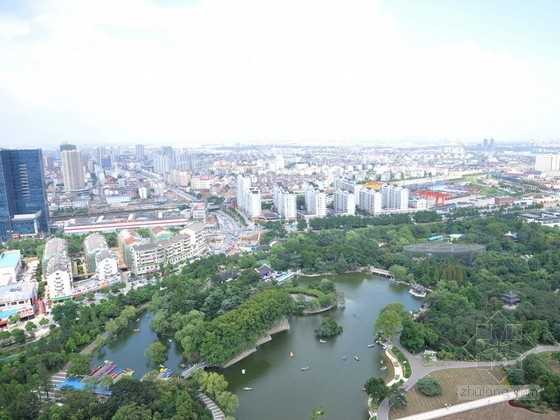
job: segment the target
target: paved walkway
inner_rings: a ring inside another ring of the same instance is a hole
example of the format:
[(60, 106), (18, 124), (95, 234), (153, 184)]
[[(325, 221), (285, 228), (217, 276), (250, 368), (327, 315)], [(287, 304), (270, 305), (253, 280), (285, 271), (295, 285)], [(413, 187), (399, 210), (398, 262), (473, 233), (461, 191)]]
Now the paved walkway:
[[(421, 355), (414, 355), (402, 346), (397, 339), (393, 344), (399, 348), (406, 356), (412, 369), (412, 376), (402, 385), (407, 391), (415, 385), (418, 380), (435, 371), (446, 369), (459, 368), (481, 368), (485, 367), (506, 366), (514, 364), (522, 360), (530, 354), (537, 354), (543, 352), (560, 351), (560, 345), (547, 345), (549, 346), (540, 345), (524, 353), (515, 359), (503, 362), (451, 361), (439, 361), (435, 362), (430, 366), (424, 366), (426, 363)], [(377, 411), (377, 420), (388, 420), (389, 406), (387, 397), (380, 404)]]
[(393, 379), (388, 383), (385, 385), (389, 386), (394, 385), (392, 384), (397, 383), (405, 378), (404, 374), (404, 370), (402, 365), (398, 360), (390, 351), (386, 350), (385, 353), (387, 357), (388, 357), (392, 364), (393, 370)]
[(211, 411), (213, 416), (214, 420), (225, 420), (226, 418), (225, 414), (222, 411), (210, 398), (201, 392), (199, 392), (198, 397), (201, 402), (205, 405), (205, 407)]
[(501, 403), (507, 401), (516, 399), (520, 397), (528, 395), (531, 391), (530, 389), (520, 389), (513, 393), (513, 391), (499, 395), (494, 396), (487, 398), (483, 398), (455, 405), (450, 405), (444, 408), (430, 411), (400, 418), (399, 420), (426, 420), (435, 419), (462, 412), (471, 410), (490, 405)]

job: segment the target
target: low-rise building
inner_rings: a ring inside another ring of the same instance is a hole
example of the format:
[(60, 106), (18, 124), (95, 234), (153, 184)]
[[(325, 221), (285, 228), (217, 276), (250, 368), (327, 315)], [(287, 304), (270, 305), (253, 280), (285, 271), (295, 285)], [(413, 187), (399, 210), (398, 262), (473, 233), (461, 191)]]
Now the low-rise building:
[(10, 317), (17, 315), (23, 319), (34, 315), (35, 311), (35, 303), (37, 299), (37, 287), (35, 283), (20, 283), (20, 284), (0, 286), (0, 327), (7, 325)]
[(5, 286), (16, 282), (18, 278), (22, 271), (22, 260), (21, 253), (18, 249), (13, 251), (5, 251), (0, 254), (0, 286)]
[(136, 275), (140, 275), (159, 271), (162, 265), (172, 264), (176, 264), (193, 259), (202, 255), (207, 251), (207, 245), (203, 235), (204, 225), (200, 223), (194, 224), (180, 231), (180, 234), (171, 237), (158, 242), (150, 241), (146, 243), (130, 246), (130, 257), (131, 263), (129, 266), (132, 272)]

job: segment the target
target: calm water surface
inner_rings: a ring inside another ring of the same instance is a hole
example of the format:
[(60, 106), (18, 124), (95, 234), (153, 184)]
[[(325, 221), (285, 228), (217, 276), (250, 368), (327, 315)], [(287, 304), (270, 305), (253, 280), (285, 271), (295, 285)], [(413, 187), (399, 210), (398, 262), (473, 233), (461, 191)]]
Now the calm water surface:
[[(368, 344), (373, 342), (372, 337), (373, 326), (381, 308), (392, 302), (401, 302), (407, 310), (419, 309), (421, 301), (411, 296), (406, 286), (391, 284), (388, 280), (360, 274), (327, 277), (336, 281), (336, 289), (345, 293), (345, 307), (328, 312), (344, 329), (342, 334), (321, 344), (312, 331), (319, 325), (325, 315), (318, 315), (289, 318), (291, 330), (274, 335), (272, 341), (261, 346), (257, 352), (233, 366), (223, 371), (232, 391), (239, 396), (240, 406), (234, 416), (240, 420), (256, 420), (269, 419), (280, 420), (309, 419), (313, 409), (322, 406), (326, 408), (325, 419), (367, 419), (366, 401), (367, 396), (362, 389), (364, 383), (372, 376), (386, 377), (386, 371), (380, 371), (380, 347), (367, 348)], [(253, 391), (244, 391), (243, 387), (252, 387)], [(308, 371), (300, 371), (305, 366), (311, 367)], [(345, 354), (348, 360), (341, 360)], [(294, 357), (289, 356), (290, 352), (294, 352)], [(301, 280), (302, 285), (309, 280)], [(355, 361), (354, 356), (358, 356), (359, 361)]]
[[(164, 344), (168, 349), (168, 360), (165, 364), (165, 366), (175, 371), (180, 369), (178, 364), (184, 363), (181, 346), (173, 340), (169, 343), (169, 337), (158, 337), (156, 333), (152, 330), (150, 324), (153, 313), (148, 313), (145, 312), (139, 315), (140, 322), (133, 322), (126, 328), (121, 331), (105, 346), (95, 355), (90, 364), (92, 366), (103, 364), (106, 359), (115, 362), (119, 368), (132, 368), (135, 372), (133, 377), (139, 379), (146, 373), (154, 369), (159, 369), (159, 366), (152, 363), (144, 356), (144, 352), (151, 343), (157, 340)], [(140, 329), (140, 332), (134, 332), (134, 329)]]
[[(380, 347), (367, 348), (372, 341), (373, 326), (381, 308), (392, 302), (401, 302), (408, 311), (420, 308), (421, 302), (410, 295), (406, 286), (391, 284), (387, 280), (362, 274), (351, 274), (338, 276), (324, 276), (335, 281), (337, 289), (345, 294), (345, 307), (328, 312), (344, 329), (341, 335), (328, 339), (326, 343), (320, 343), (313, 332), (326, 314), (289, 318), (291, 330), (274, 335), (272, 341), (261, 346), (257, 352), (229, 368), (220, 371), (227, 379), (230, 390), (239, 396), (240, 406), (234, 415), (239, 420), (308, 420), (313, 409), (322, 406), (326, 408), (325, 420), (358, 419), (367, 419), (366, 396), (362, 389), (364, 383), (372, 376), (386, 377), (386, 371), (380, 371)], [(102, 364), (104, 360), (114, 361), (121, 368), (131, 368), (135, 370), (134, 377), (139, 379), (147, 372), (158, 367), (149, 362), (143, 353), (152, 341), (158, 340), (167, 346), (169, 353), (165, 366), (174, 370), (181, 370), (178, 365), (185, 362), (182, 357), (180, 345), (173, 340), (169, 342), (168, 337), (158, 337), (150, 326), (152, 313), (143, 313), (139, 322), (135, 322), (115, 336), (92, 360), (91, 365)], [(252, 387), (253, 391), (244, 391), (243, 387)], [(310, 366), (308, 371), (300, 371), (304, 366)], [(301, 279), (302, 285), (312, 280)], [(136, 333), (132, 331), (137, 328), (141, 331)], [(294, 357), (289, 356), (290, 352), (294, 352)], [(354, 356), (358, 356), (359, 361), (355, 361)], [(342, 356), (348, 356), (344, 362)]]

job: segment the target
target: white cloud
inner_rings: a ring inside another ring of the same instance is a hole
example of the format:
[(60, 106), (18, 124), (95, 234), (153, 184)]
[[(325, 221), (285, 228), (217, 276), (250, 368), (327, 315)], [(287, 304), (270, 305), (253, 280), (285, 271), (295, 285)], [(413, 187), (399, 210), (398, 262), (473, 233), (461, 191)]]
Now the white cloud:
[[(480, 138), (548, 133), (535, 115), (540, 101), (550, 101), (554, 92), (546, 92), (534, 75), (505, 53), (493, 53), (471, 43), (417, 48), (401, 38), (398, 23), (372, 0), (202, 0), (180, 7), (161, 7), (149, 1), (62, 1), (38, 2), (36, 13), (27, 20), (0, 18), (0, 88), (30, 112), (62, 116), (71, 111), (64, 134), (75, 128), (75, 139), (89, 138), (83, 127), (95, 127), (107, 140), (180, 142), (185, 141), (291, 140), (306, 139), (329, 141), (414, 138)], [(55, 134), (60, 125), (48, 128)]]

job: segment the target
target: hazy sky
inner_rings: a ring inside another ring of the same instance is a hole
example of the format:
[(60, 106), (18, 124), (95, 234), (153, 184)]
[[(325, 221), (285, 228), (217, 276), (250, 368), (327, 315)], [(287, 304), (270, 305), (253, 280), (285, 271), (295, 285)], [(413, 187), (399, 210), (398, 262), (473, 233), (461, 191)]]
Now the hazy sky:
[(532, 139), (560, 139), (560, 2), (556, 0), (196, 0), (185, 1), (111, 0), (40, 0), (30, 1), (0, 0), (0, 147), (55, 146), (64, 141), (77, 144), (152, 143), (196, 145), (208, 142), (283, 141), (327, 142), (425, 140), (473, 141), (492, 136), (497, 141)]

